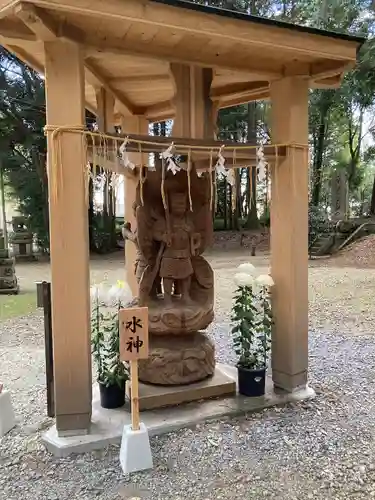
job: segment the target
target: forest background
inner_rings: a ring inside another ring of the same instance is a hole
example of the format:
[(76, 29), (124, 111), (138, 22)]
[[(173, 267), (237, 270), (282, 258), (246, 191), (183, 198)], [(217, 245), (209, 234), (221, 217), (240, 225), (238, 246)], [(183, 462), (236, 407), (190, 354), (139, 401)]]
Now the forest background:
[[(331, 213), (332, 180), (337, 173), (343, 173), (348, 183), (348, 215), (352, 217), (375, 216), (375, 46), (374, 39), (375, 17), (372, 0), (212, 0), (196, 2), (297, 24), (367, 36), (367, 41), (360, 50), (357, 67), (346, 76), (340, 89), (310, 90), (309, 115), (310, 148), (311, 152), (309, 218), (310, 226), (329, 220)], [(15, 201), (18, 210), (26, 219), (27, 226), (34, 234), (42, 252), (49, 253), (48, 218), (48, 192), (46, 168), (46, 141), (43, 130), (45, 123), (45, 99), (43, 78), (1, 47), (0, 55), (0, 164), (4, 170), (7, 195)], [(225, 178), (219, 179), (217, 210), (214, 223), (216, 230), (253, 230), (270, 226), (269, 178), (257, 184), (255, 169), (237, 169), (237, 193), (233, 193)], [(259, 101), (222, 110), (219, 114), (219, 138), (235, 141), (270, 142), (270, 104), (265, 101)], [(89, 223), (90, 247), (92, 252), (104, 253), (116, 248), (120, 221), (116, 216), (113, 196), (104, 196), (101, 204), (95, 203), (97, 193), (103, 190), (106, 179), (99, 174), (90, 186)], [(171, 122), (150, 124), (151, 133), (158, 135), (169, 135)], [(95, 117), (87, 113), (87, 126), (95, 126)]]

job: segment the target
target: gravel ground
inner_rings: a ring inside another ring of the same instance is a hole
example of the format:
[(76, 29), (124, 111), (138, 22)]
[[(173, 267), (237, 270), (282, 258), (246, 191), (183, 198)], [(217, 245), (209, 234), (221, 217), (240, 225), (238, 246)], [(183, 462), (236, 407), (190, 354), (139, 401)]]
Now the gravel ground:
[[(119, 448), (113, 447), (98, 452), (58, 460), (46, 453), (40, 442), (40, 433), (51, 425), (51, 420), (45, 417), (45, 384), (42, 316), (37, 314), (0, 323), (0, 376), (12, 391), (19, 425), (0, 442), (0, 500), (63, 500), (73, 498), (88, 500), (95, 498), (105, 500), (128, 499), (198, 500), (265, 499), (290, 500), (366, 499), (375, 497), (375, 448), (373, 441), (375, 426), (374, 410), (375, 400), (375, 339), (372, 335), (375, 313), (374, 294), (375, 276), (362, 269), (316, 267), (310, 267), (310, 383), (318, 393), (316, 399), (231, 420), (210, 423), (187, 430), (152, 439), (154, 470), (124, 478), (118, 463)], [(216, 274), (216, 301), (217, 321), (210, 331), (215, 336), (219, 361), (234, 363), (228, 332), (228, 313), (233, 287), (233, 270), (243, 259), (243, 254), (210, 258)], [(20, 272), (23, 289), (38, 279), (48, 279), (49, 269), (45, 266), (37, 266), (38, 276), (26, 265)], [(105, 271), (110, 282), (122, 275), (121, 264), (115, 259), (106, 263)], [(103, 280), (103, 263), (93, 262), (92, 282)], [(267, 270), (268, 258), (258, 257), (252, 262), (263, 272)]]
[(364, 268), (375, 268), (375, 235), (372, 234), (350, 244), (340, 252), (329, 259), (335, 265), (343, 265)]
[[(39, 435), (51, 422), (44, 417), (43, 337), (41, 316), (36, 315), (1, 324), (1, 344), (9, 347), (0, 353), (1, 372), (10, 377), (19, 424), (8, 436), (0, 440), (0, 500), (15, 500), (63, 500), (73, 498), (87, 500), (95, 498), (110, 500), (131, 498), (208, 500), (255, 499), (301, 500), (308, 499), (365, 499), (375, 497), (375, 448), (373, 441), (375, 426), (374, 410), (375, 398), (374, 370), (375, 358), (375, 338), (368, 336), (352, 337), (315, 331), (310, 336), (311, 383), (318, 394), (315, 400), (246, 416), (242, 418), (211, 423), (152, 439), (152, 448), (155, 465), (153, 471), (123, 477), (118, 462), (119, 449), (115, 447), (89, 454), (57, 459), (46, 453), (39, 442)], [(228, 344), (228, 325), (222, 324), (211, 329), (217, 340), (219, 360), (233, 362)]]

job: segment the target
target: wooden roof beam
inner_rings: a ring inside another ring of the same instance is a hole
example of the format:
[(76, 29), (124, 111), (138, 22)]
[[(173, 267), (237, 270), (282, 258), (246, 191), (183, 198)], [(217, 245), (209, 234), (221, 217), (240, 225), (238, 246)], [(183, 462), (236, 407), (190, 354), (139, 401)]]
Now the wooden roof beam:
[(337, 75), (333, 77), (323, 79), (315, 80), (312, 84), (312, 88), (317, 88), (321, 89), (328, 88), (338, 88), (341, 86), (344, 75), (342, 73), (341, 75)]
[(168, 101), (163, 102), (147, 107), (144, 113), (147, 118), (152, 122), (158, 122), (173, 118), (175, 113), (174, 107), (172, 101), (168, 100)]
[(31, 4), (21, 3), (14, 7), (14, 13), (25, 25), (32, 32), (36, 35), (37, 39), (41, 40), (44, 42), (53, 41), (60, 36), (57, 28), (47, 15), (44, 15), (41, 10)]
[[(229, 84), (221, 87), (213, 88), (210, 95), (211, 99), (219, 103), (219, 106), (225, 108), (240, 104), (249, 102), (253, 100), (261, 100), (269, 97), (269, 83), (266, 81), (260, 81), (258, 82), (248, 82)], [(149, 120), (156, 122), (167, 119), (173, 118), (174, 114), (174, 109), (172, 101), (166, 101), (146, 108), (145, 114)]]
[(219, 101), (220, 109), (222, 109), (248, 103), (249, 102), (260, 100), (264, 100), (269, 99), (269, 92), (270, 94), (269, 85), (268, 87), (255, 89), (252, 91), (239, 97), (235, 95), (235, 97), (231, 96), (228, 98), (223, 98)]
[(268, 81), (258, 81), (254, 82), (245, 82), (230, 84), (224, 86), (211, 89), (210, 96), (212, 100), (216, 100), (220, 101), (221, 99), (230, 98), (241, 95), (247, 95), (259, 90), (261, 88), (268, 88), (269, 84)]
[(32, 31), (22, 23), (13, 22), (9, 20), (0, 20), (0, 32), (1, 36), (8, 39), (32, 41), (36, 41), (36, 37), (34, 32)]
[[(57, 38), (68, 39), (77, 38), (77, 34), (73, 35), (75, 30), (71, 29), (71, 36), (65, 36), (65, 30), (62, 25), (57, 25), (51, 17), (41, 9), (31, 4), (21, 3), (15, 7), (14, 12), (24, 23), (27, 28), (34, 33), (37, 39), (47, 42), (56, 40)], [(95, 87), (102, 87), (112, 94), (115, 99), (126, 108), (127, 112), (134, 114), (137, 111), (135, 107), (125, 95), (112, 87), (108, 82), (108, 78), (97, 69), (91, 61), (85, 61), (86, 72), (87, 80)]]
[(336, 62), (335, 64), (331, 63), (328, 65), (326, 61), (320, 61), (310, 65), (310, 76), (316, 80), (328, 79), (342, 75), (348, 71), (349, 71), (355, 67), (355, 62), (343, 64), (342, 62)]

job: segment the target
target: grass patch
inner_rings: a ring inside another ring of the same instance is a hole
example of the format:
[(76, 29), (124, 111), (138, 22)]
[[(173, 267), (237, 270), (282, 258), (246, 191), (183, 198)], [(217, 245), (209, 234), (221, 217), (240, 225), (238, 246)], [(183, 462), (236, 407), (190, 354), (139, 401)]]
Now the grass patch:
[(15, 317), (22, 316), (26, 315), (35, 311), (37, 306), (36, 305), (36, 292), (27, 292), (25, 293), (21, 293), (18, 295), (0, 295), (0, 321)]

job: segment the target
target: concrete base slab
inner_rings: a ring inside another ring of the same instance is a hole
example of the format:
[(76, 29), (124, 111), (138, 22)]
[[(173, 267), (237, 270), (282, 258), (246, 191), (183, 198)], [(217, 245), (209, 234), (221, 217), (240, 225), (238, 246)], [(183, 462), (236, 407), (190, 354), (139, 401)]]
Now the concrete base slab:
[(1, 437), (8, 433), (16, 425), (15, 416), (11, 400), (11, 396), (9, 391), (3, 391), (0, 395), (0, 437)]
[(130, 425), (124, 427), (121, 444), (120, 455), (120, 463), (124, 474), (151, 469), (153, 466), (153, 462), (151, 450), (147, 428), (144, 423), (140, 423), (140, 429), (134, 431)]
[[(182, 428), (191, 427), (202, 422), (230, 416), (235, 417), (247, 413), (261, 410), (268, 407), (309, 399), (315, 396), (314, 390), (308, 387), (304, 387), (293, 393), (275, 394), (273, 390), (272, 378), (269, 374), (266, 381), (266, 393), (264, 397), (254, 398), (249, 398), (238, 395), (231, 397), (201, 401), (197, 401), (177, 406), (142, 412), (142, 420), (147, 428), (150, 437), (178, 430)], [(59, 437), (55, 425), (43, 435), (43, 441), (48, 451), (59, 457), (65, 457), (72, 453), (83, 453), (104, 448), (111, 444), (120, 444), (124, 426), (131, 424), (131, 414), (123, 409), (109, 410), (103, 409), (100, 405), (98, 390), (95, 385), (94, 394), (91, 433), (85, 436)], [(226, 365), (219, 365), (220, 371), (237, 382), (237, 368)]]
[[(236, 384), (232, 376), (228, 376), (219, 366), (215, 369), (215, 374), (203, 381), (189, 385), (177, 386), (156, 386), (139, 383), (139, 405), (140, 411), (179, 405), (190, 402), (195, 401), (220, 397), (224, 397), (235, 396), (236, 392)], [(127, 385), (127, 394), (129, 401), (131, 398), (130, 385)]]
[(88, 429), (80, 429), (76, 430), (59, 430), (58, 433), (59, 437), (69, 437), (81, 435), (86, 435), (90, 434), (90, 430)]

